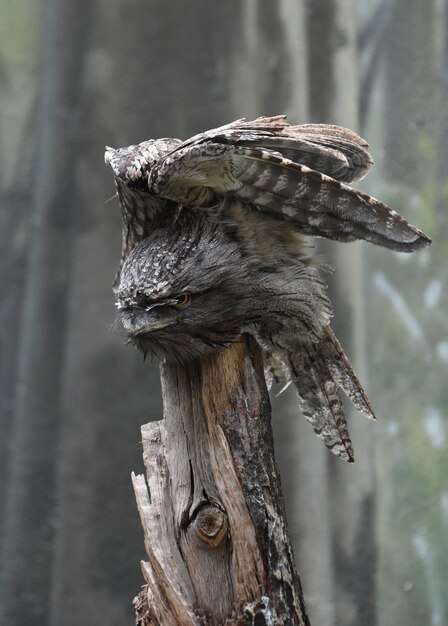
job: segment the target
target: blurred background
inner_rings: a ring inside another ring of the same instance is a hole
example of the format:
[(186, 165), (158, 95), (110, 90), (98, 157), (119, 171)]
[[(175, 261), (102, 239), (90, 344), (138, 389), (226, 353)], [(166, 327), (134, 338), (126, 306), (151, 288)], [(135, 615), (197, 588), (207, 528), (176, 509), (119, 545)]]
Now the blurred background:
[(326, 450), (296, 409), (295, 395), (284, 394), (274, 401), (274, 427), (291, 534), (313, 626), (442, 626), (448, 624), (448, 391), (447, 239), (448, 162), (448, 0), (229, 0), (225, 2), (142, 0), (0, 0), (0, 260), (0, 625), (9, 626), (121, 625), (135, 623), (131, 603), (143, 583), (138, 561), (144, 557), (143, 538), (130, 481), (130, 470), (142, 471), (139, 425), (162, 415), (157, 364), (146, 363), (111, 330), (115, 311), (111, 285), (120, 255), (121, 221), (111, 174), (103, 164), (104, 145), (128, 145), (152, 137), (175, 136), (183, 138), (240, 117), (287, 113), (291, 123), (328, 122), (350, 126), (368, 139), (377, 166), (361, 188), (387, 202), (434, 238), (431, 249), (408, 257), (363, 244), (318, 245), (336, 269), (330, 287), (335, 309), (334, 327), (367, 388), (380, 420), (372, 424), (356, 413), (349, 416), (357, 463), (348, 467)]

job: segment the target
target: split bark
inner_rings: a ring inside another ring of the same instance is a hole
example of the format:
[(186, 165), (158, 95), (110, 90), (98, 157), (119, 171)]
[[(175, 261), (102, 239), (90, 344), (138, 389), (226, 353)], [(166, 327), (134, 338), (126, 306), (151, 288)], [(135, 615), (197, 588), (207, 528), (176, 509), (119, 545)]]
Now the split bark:
[(161, 368), (164, 420), (142, 426), (144, 461), (147, 471), (147, 484), (143, 475), (132, 476), (144, 533), (148, 561), (141, 564), (147, 585), (135, 600), (137, 623), (141, 626), (206, 626), (255, 624), (259, 626), (309, 626), (299, 578), (296, 572), (287, 530), (278, 471), (275, 463), (270, 417), (270, 403), (264, 379), (262, 355), (259, 346), (251, 337), (245, 335), (240, 343), (185, 367), (175, 364), (163, 364)]

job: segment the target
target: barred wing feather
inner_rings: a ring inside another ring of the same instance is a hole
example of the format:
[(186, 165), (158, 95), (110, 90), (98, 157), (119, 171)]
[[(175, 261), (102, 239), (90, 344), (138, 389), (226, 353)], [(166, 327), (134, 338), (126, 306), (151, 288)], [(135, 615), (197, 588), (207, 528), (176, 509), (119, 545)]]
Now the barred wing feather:
[(288, 221), (304, 234), (318, 236), (345, 242), (362, 239), (399, 251), (412, 252), (431, 243), (428, 237), (383, 203), (327, 175), (285, 158), (281, 153), (263, 148), (207, 142), (182, 146), (159, 161), (150, 172), (148, 180), (149, 190), (154, 194), (197, 209), (218, 205), (220, 199), (225, 197), (238, 199), (257, 210), (283, 221)]

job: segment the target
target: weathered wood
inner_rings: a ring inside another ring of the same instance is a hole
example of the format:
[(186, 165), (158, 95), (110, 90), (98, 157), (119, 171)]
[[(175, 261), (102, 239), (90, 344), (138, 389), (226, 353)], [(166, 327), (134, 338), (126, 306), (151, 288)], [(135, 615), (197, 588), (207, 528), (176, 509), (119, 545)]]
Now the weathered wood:
[(305, 626), (309, 624), (288, 536), (278, 471), (275, 464), (270, 419), (270, 403), (264, 379), (262, 355), (259, 347), (251, 337), (245, 336), (239, 344), (185, 367), (175, 364), (162, 364), (161, 370), (164, 411), (164, 420), (142, 426), (144, 460), (147, 471), (147, 486), (143, 475), (132, 476), (144, 533), (148, 562), (142, 563), (142, 571), (148, 585), (135, 601), (138, 623), (142, 625), (156, 624), (161, 626), (230, 625), (244, 624)]

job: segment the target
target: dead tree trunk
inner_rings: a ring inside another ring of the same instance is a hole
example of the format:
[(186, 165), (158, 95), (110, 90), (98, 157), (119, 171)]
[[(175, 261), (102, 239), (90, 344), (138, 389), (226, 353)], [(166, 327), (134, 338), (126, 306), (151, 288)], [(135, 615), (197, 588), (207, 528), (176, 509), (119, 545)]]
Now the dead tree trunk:
[(262, 355), (259, 347), (251, 337), (245, 336), (241, 342), (186, 367), (164, 363), (161, 368), (164, 420), (142, 426), (144, 461), (147, 471), (147, 485), (143, 476), (132, 476), (144, 532), (148, 561), (141, 564), (147, 585), (135, 601), (137, 623), (143, 626), (244, 625), (309, 625), (299, 578), (296, 572), (287, 530), (278, 471), (275, 463), (269, 398), (264, 379)]

